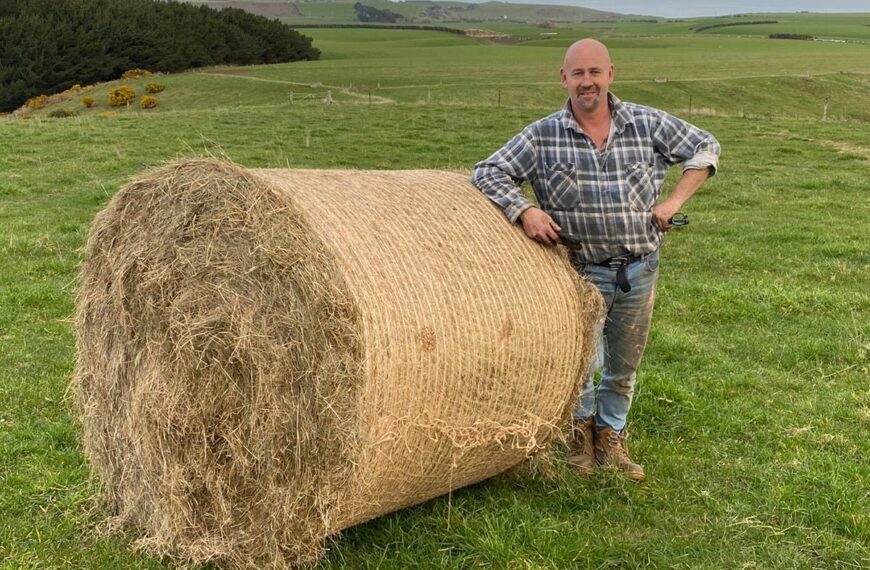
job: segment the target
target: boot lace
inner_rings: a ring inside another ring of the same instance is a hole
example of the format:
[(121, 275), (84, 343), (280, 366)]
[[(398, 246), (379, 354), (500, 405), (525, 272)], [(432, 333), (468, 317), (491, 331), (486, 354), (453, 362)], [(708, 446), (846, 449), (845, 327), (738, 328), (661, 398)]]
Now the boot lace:
[(608, 444), (608, 454), (614, 462), (622, 464), (634, 464), (628, 454), (626, 443), (626, 437), (624, 433), (613, 432), (611, 432)]

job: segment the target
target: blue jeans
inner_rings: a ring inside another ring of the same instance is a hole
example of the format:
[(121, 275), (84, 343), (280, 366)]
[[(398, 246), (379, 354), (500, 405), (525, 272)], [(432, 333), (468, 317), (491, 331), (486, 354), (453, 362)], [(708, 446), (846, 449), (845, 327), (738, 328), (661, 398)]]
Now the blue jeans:
[[(606, 318), (597, 333), (596, 357), (585, 386), (574, 412), (574, 418), (585, 419), (594, 414), (596, 427), (609, 427), (620, 432), (625, 427), (634, 392), (636, 373), (641, 361), (647, 340), (655, 300), (659, 258), (657, 251), (631, 264), (626, 268), (631, 290), (627, 293), (620, 290), (616, 277), (617, 270), (592, 264), (577, 264), (578, 271), (596, 286), (604, 297), (606, 308)], [(600, 369), (601, 373), (597, 389), (597, 403), (596, 394), (595, 375)]]

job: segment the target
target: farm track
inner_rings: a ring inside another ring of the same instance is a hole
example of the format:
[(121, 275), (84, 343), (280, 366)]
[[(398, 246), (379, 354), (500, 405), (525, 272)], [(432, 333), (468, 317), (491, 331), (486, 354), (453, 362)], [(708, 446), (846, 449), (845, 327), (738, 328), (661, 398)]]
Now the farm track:
[(810, 139), (810, 141), (814, 141), (826, 146), (833, 148), (841, 153), (850, 154), (856, 154), (863, 157), (866, 161), (870, 162), (870, 147), (867, 147), (838, 141), (818, 139), (820, 140)]
[(388, 98), (366, 93), (361, 93), (353, 91), (346, 87), (316, 83), (312, 83), (296, 82), (284, 80), (270, 79), (238, 74), (232, 74), (212, 72), (199, 72), (200, 75), (242, 79), (253, 81), (291, 85), (316, 89), (327, 89), (336, 91), (357, 99), (363, 99), (378, 104), (385, 104), (396, 103), (393, 99)]
[(807, 143), (815, 143), (833, 149), (840, 153), (858, 155), (863, 157), (866, 161), (870, 162), (870, 146), (868, 146), (841, 141), (826, 139), (819, 139), (805, 136), (800, 133), (786, 129), (782, 129), (778, 134), (791, 140), (801, 141)]

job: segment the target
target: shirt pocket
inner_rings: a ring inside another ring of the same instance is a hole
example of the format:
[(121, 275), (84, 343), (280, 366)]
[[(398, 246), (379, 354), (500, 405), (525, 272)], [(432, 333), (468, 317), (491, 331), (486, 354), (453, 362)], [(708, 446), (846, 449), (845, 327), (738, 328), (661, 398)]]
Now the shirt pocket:
[(578, 179), (578, 175), (575, 165), (570, 163), (555, 163), (548, 167), (547, 174), (548, 188), (547, 197), (552, 208), (556, 210), (569, 210), (575, 208), (580, 202), (580, 191)]
[(656, 195), (654, 165), (646, 162), (640, 162), (627, 165), (624, 170), (627, 188), (627, 194), (628, 204), (631, 209), (638, 212), (649, 212), (653, 207)]

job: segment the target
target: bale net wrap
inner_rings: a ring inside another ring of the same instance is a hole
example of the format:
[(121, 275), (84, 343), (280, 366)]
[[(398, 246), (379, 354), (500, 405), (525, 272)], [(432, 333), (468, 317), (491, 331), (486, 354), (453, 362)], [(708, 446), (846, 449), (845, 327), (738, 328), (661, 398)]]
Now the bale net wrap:
[(204, 159), (171, 163), (129, 182), (94, 220), (82, 273), (76, 319), (78, 356), (72, 392), (82, 421), (85, 450), (112, 512), (112, 528), (132, 530), (145, 551), (188, 561), (215, 561), (227, 567), (288, 567), (320, 556), (326, 535), (492, 476), (516, 465), (554, 439), (571, 409), (591, 352), (592, 328), (601, 304), (595, 289), (580, 280), (561, 253), (530, 241), (458, 173), (434, 171), (332, 171), (241, 168), (225, 161)]

